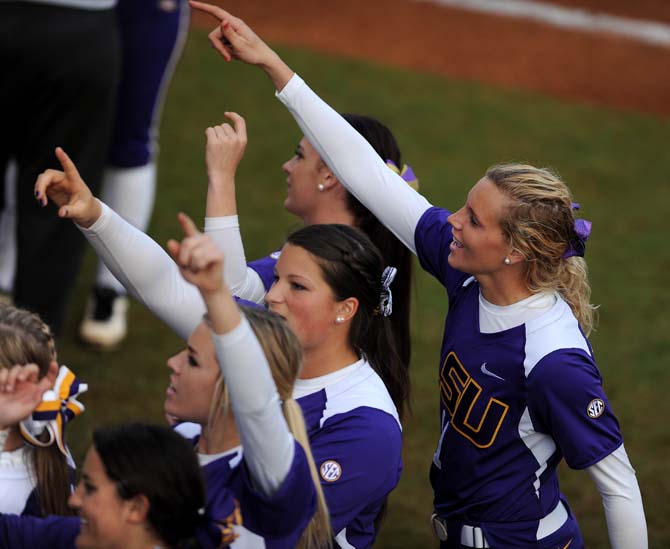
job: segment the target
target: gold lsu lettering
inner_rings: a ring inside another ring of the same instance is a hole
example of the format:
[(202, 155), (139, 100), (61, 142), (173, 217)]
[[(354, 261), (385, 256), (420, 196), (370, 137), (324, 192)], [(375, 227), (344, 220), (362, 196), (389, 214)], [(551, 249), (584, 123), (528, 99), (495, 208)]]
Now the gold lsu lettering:
[(446, 358), (440, 371), (440, 390), (441, 400), (451, 417), (450, 421), (453, 428), (479, 448), (487, 448), (493, 444), (509, 408), (507, 404), (495, 398), (489, 398), (477, 422), (475, 408), (482, 410), (477, 404), (482, 397), (482, 388), (467, 372), (453, 351)]
[(241, 526), (243, 523), (239, 502), (235, 498), (233, 512), (228, 516), (223, 519), (216, 521), (221, 532), (221, 542), (219, 547), (227, 547), (240, 535), (235, 532), (235, 526)]

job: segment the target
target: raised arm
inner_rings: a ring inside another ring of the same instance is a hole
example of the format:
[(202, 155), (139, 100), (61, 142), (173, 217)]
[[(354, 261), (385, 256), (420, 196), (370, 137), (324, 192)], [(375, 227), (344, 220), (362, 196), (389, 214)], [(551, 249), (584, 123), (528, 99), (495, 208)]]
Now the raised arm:
[(208, 179), (205, 232), (210, 235), (224, 252), (226, 259), (224, 266), (224, 279), (233, 294), (245, 299), (259, 303), (263, 302), (265, 290), (262, 280), (254, 270), (247, 267), (243, 243), (241, 237), (237, 212), (235, 178), (237, 168), (243, 156), (247, 141), (246, 124), (244, 118), (233, 112), (225, 112), (225, 116), (232, 121), (232, 125), (227, 123), (207, 128), (206, 162)]
[(324, 161), (334, 172), (341, 183), (351, 192), (407, 246), (415, 252), (414, 231), (420, 218), (431, 205), (424, 197), (406, 185), (400, 176), (390, 171), (368, 142), (361, 136), (335, 111), (318, 97), (243, 21), (223, 9), (198, 2), (190, 2), (193, 8), (206, 12), (218, 20), (219, 26), (208, 36), (212, 45), (226, 60), (237, 59), (262, 68), (273, 82), (280, 100), (287, 106), (308, 139)]
[(171, 240), (168, 245), (169, 250), (178, 265), (185, 279), (199, 288), (207, 308), (208, 317), (219, 365), (229, 391), (233, 412), (244, 450), (244, 456), (253, 480), (266, 496), (271, 496), (280, 488), (291, 467), (295, 448), (294, 441), (282, 412), (279, 398), (267, 360), (258, 340), (240, 311), (229, 289), (223, 279), (223, 253), (208, 236), (198, 232), (191, 220), (181, 213), (178, 217), (186, 236), (181, 243)]
[(39, 176), (35, 185), (35, 196), (44, 207), (50, 199), (59, 207), (58, 216), (73, 220), (113, 274), (136, 299), (143, 303), (157, 316), (172, 328), (177, 334), (186, 339), (198, 324), (205, 310), (200, 293), (180, 276), (178, 268), (166, 252), (150, 237), (127, 222), (92, 195), (86, 184), (81, 178), (73, 162), (61, 148), (56, 148), (56, 154), (64, 171), (48, 170)]

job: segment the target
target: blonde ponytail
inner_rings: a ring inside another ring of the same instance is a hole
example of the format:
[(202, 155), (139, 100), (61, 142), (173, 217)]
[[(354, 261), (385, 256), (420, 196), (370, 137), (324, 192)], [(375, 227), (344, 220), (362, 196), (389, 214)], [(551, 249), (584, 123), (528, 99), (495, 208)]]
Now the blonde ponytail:
[(299, 342), (282, 317), (264, 309), (241, 307), (262, 347), (269, 364), (279, 396), (283, 403), (282, 409), (289, 428), (293, 436), (305, 451), (317, 496), (317, 509), (301, 538), (297, 546), (303, 549), (316, 549), (332, 547), (332, 533), (328, 509), (322, 489), (320, 479), (311, 450), (304, 419), (301, 408), (291, 395), (302, 364), (302, 350)]
[(305, 451), (317, 496), (317, 508), (315, 514), (306, 529), (298, 544), (299, 549), (311, 549), (331, 547), (332, 534), (329, 513), (321, 485), (320, 478), (312, 453), (301, 408), (293, 398), (291, 397), (283, 401), (283, 412), (290, 430), (296, 440)]
[(570, 307), (584, 333), (588, 336), (595, 327), (595, 307), (590, 303), (591, 289), (589, 283), (586, 263), (582, 257), (565, 257), (574, 234), (575, 220), (571, 192), (561, 179), (549, 170), (522, 164), (498, 164), (488, 169), (486, 175), (510, 200), (510, 205), (500, 221), (503, 232), (514, 248), (522, 254), (526, 262), (526, 285), (531, 292), (557, 291)]

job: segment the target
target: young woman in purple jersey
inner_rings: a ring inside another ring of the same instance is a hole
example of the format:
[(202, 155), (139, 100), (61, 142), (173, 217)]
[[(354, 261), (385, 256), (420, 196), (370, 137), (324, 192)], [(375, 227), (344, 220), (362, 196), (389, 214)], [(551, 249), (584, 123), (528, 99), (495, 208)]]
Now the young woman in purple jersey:
[[(29, 549), (40, 547), (60, 549), (89, 548), (122, 548), (151, 549), (162, 547), (178, 549), (221, 548), (222, 533), (218, 524), (211, 520), (209, 513), (216, 510), (206, 500), (202, 472), (190, 443), (168, 427), (136, 423), (96, 430), (83, 467), (82, 478), (68, 502), (78, 516), (68, 517), (51, 515), (45, 518), (0, 514), (0, 546), (15, 549)], [(25, 417), (39, 400), (45, 388), (28, 375), (36, 365), (27, 365), (25, 379), (10, 392), (0, 391), (0, 425), (8, 416)]]
[[(408, 373), (397, 352), (390, 320), (392, 300), (390, 287), (395, 270), (388, 269), (376, 248), (362, 232), (345, 225), (310, 225), (291, 235), (276, 265), (276, 280), (268, 296), (269, 308), (283, 316), (297, 335), (303, 352), (303, 367), (293, 392), (305, 415), (311, 447), (318, 467), (336, 542), (339, 546), (368, 547), (373, 543), (388, 493), (398, 484), (401, 467), (401, 430), (398, 411), (406, 402), (409, 389)], [(178, 267), (154, 241), (124, 221), (92, 196), (63, 151), (57, 151), (66, 172), (45, 172), (36, 182), (36, 197), (45, 204), (48, 196), (59, 206), (59, 215), (73, 219), (121, 281), (145, 303), (152, 303), (152, 310), (171, 324), (181, 334), (191, 333), (199, 323), (206, 308), (202, 297), (180, 301), (179, 294), (199, 292), (195, 286), (188, 284), (173, 285)], [(181, 309), (175, 302), (196, 304)], [(169, 287), (155, 281), (159, 279), (171, 281)], [(408, 307), (400, 299), (395, 306)]]
[(442, 431), (433, 460), (431, 481), (435, 491), (433, 525), (442, 547), (569, 548), (584, 547), (577, 523), (558, 487), (556, 468), (563, 457), (572, 468), (588, 470), (603, 499), (611, 545), (617, 549), (647, 547), (647, 533), (640, 493), (617, 423), (603, 392), (601, 378), (586, 336), (594, 323), (583, 253), (590, 223), (575, 218), (571, 194), (563, 182), (547, 170), (516, 164), (493, 166), (471, 190), (464, 207), (454, 213), (435, 207), (389, 172), (364, 140), (326, 104), (242, 21), (220, 8), (191, 1), (191, 6), (214, 15), (221, 23), (209, 36), (212, 44), (226, 60), (238, 59), (261, 67), (272, 80), (280, 100), (289, 108), (305, 135), (338, 179), (418, 256), (423, 267), (444, 285), (449, 296), (449, 314), (446, 322), (439, 370)]
[[(207, 306), (207, 317), (189, 337), (187, 349), (169, 359), (167, 365), (172, 372), (165, 402), (165, 412), (172, 416), (201, 425), (201, 432), (196, 442), (199, 457), (205, 469), (209, 492), (217, 485), (232, 492), (230, 515), (233, 542), (235, 526), (242, 526), (265, 538), (267, 546), (317, 548), (330, 546), (331, 535), (328, 512), (311, 451), (302, 412), (291, 394), (301, 366), (300, 344), (281, 317), (261, 308), (246, 308), (242, 315), (223, 279), (223, 253), (209, 236), (199, 233), (190, 219), (181, 214), (180, 221), (187, 237), (182, 242), (170, 241), (168, 246), (185, 279), (198, 287)], [(243, 459), (247, 467), (239, 465)]]

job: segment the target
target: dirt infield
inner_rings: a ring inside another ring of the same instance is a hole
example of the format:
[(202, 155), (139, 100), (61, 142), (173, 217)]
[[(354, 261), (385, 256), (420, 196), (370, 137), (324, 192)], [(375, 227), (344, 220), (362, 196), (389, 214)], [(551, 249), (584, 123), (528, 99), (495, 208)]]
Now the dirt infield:
[[(228, 0), (219, 3), (249, 22), (267, 40), (288, 45), (309, 47), (314, 50), (373, 60), (389, 65), (442, 74), (509, 88), (519, 88), (546, 93), (554, 96), (667, 117), (670, 113), (670, 48), (650, 45), (613, 35), (566, 31), (533, 21), (507, 18), (443, 7), (434, 4), (409, 0), (339, 0), (335, 2), (320, 0)], [(670, 2), (663, 0), (553, 0), (557, 4), (603, 11), (610, 14), (669, 23), (670, 19)], [(213, 27), (213, 21), (196, 13), (194, 24), (208, 28)]]

